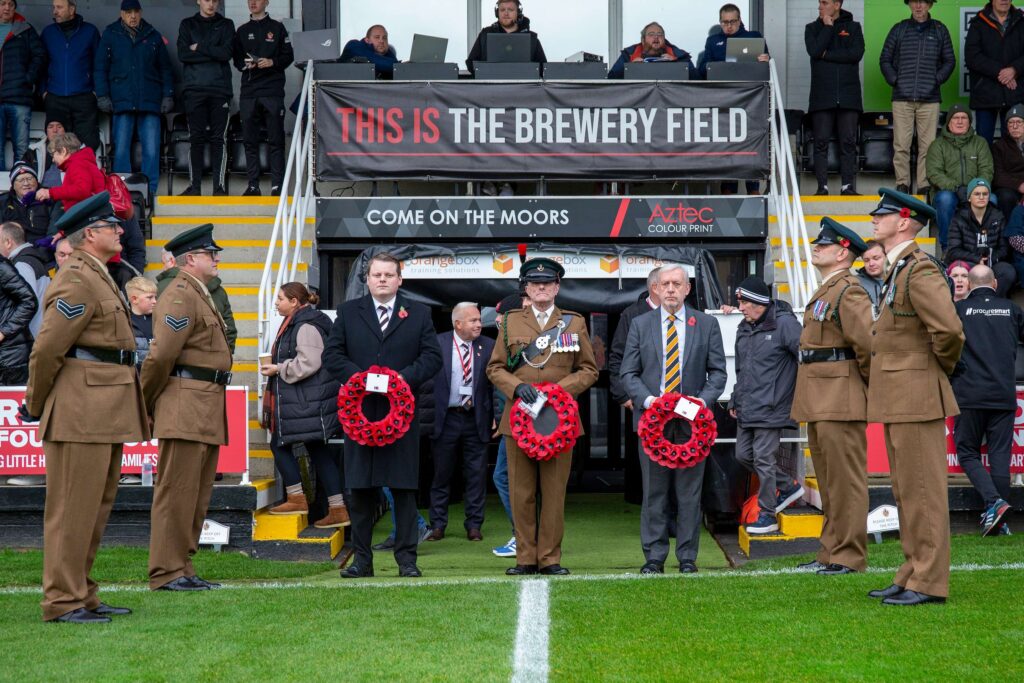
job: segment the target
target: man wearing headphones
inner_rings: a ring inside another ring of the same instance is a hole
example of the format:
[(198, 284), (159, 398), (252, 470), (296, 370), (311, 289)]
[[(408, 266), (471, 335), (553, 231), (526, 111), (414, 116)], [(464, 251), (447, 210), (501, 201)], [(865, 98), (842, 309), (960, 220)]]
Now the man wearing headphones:
[(486, 34), (515, 33), (525, 33), (531, 35), (531, 52), (529, 61), (543, 63), (547, 61), (544, 51), (538, 37), (530, 28), (530, 21), (528, 17), (524, 16), (522, 6), (519, 0), (498, 0), (495, 6), (494, 11), (497, 21), (481, 30), (467, 58), (467, 66), (470, 71), (475, 74), (475, 61), (488, 61), (484, 36)]
[(609, 71), (607, 78), (612, 79), (622, 79), (624, 75), (624, 67), (627, 62), (662, 61), (682, 61), (687, 62), (691, 78), (696, 78), (697, 72), (693, 64), (691, 54), (666, 40), (664, 28), (658, 22), (651, 22), (641, 30), (641, 42), (627, 47), (622, 50), (618, 59)]

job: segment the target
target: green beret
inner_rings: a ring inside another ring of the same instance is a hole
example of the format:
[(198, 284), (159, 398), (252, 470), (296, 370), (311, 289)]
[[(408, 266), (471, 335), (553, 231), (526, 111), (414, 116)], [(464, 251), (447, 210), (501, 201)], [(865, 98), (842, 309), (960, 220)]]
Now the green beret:
[(829, 217), (823, 217), (820, 223), (820, 231), (817, 237), (810, 244), (838, 244), (850, 250), (859, 257), (869, 248), (864, 240), (851, 229), (841, 224)]
[(909, 212), (907, 216), (925, 225), (936, 217), (936, 213), (933, 207), (911, 195), (888, 188), (879, 188), (880, 201), (877, 207), (869, 214), (873, 216), (900, 213), (905, 209)]
[(184, 231), (168, 241), (164, 248), (176, 257), (189, 252), (198, 251), (208, 251), (219, 252), (223, 249), (214, 242), (212, 233), (214, 228), (212, 224), (208, 223)]
[(95, 223), (102, 221), (120, 224), (121, 220), (115, 214), (110, 202), (109, 192), (103, 191), (77, 203), (61, 216), (53, 226), (56, 231), (68, 236)]
[(526, 282), (557, 282), (566, 274), (563, 266), (557, 262), (549, 258), (543, 257), (536, 257), (528, 260), (521, 265), (520, 270), (520, 278)]

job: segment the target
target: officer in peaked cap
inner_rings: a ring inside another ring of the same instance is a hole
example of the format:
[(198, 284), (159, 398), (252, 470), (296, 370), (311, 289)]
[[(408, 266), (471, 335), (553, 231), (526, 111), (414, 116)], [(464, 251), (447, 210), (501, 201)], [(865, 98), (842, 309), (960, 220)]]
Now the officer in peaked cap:
[(88, 575), (112, 506), (120, 475), (123, 443), (149, 440), (150, 436), (142, 392), (134, 366), (136, 347), (127, 305), (107, 269), (106, 262), (121, 251), (121, 228), (105, 191), (76, 204), (54, 226), (65, 233), (73, 251), (46, 290), (43, 319), (30, 357), (28, 387), (20, 414), (24, 422), (41, 421), (38, 430), (46, 457), (47, 492), (44, 516), (43, 620), (78, 623), (110, 622), (110, 616), (128, 614), (131, 610), (105, 605), (97, 596), (98, 586)]
[(154, 341), (141, 369), (142, 390), (154, 421), (154, 434), (159, 440), (159, 476), (153, 497), (149, 562), (149, 583), (151, 590), (191, 591), (206, 590), (220, 586), (196, 576), (190, 557), (196, 552), (216, 473), (219, 447), (227, 442), (226, 387), (231, 378), (232, 355), (228, 344), (224, 322), (206, 286), (217, 275), (220, 248), (213, 239), (213, 225), (205, 224), (181, 233), (165, 245), (177, 259), (179, 273), (159, 297), (153, 316)]
[[(531, 304), (504, 314), (495, 348), (487, 367), (488, 378), (507, 398), (499, 429), (505, 439), (508, 461), (511, 503), (516, 537), (516, 566), (506, 570), (511, 575), (541, 574), (562, 575), (570, 572), (560, 565), (564, 522), (564, 502), (566, 485), (571, 466), (571, 449), (550, 460), (539, 462), (527, 456), (512, 435), (509, 416), (513, 401), (535, 402), (538, 396), (534, 384), (556, 381), (575, 398), (597, 381), (598, 373), (585, 322), (581, 315), (561, 310), (554, 304), (564, 272), (563, 266), (550, 258), (536, 257), (523, 262), (519, 272)], [(541, 493), (539, 515), (537, 509), (538, 489)]]
[(836, 575), (863, 571), (867, 568), (865, 519), (868, 511), (866, 440), (867, 383), (871, 357), (871, 302), (858, 277), (850, 270), (854, 260), (868, 250), (865, 241), (853, 230), (826, 216), (821, 222), (819, 235), (813, 240), (812, 261), (823, 279), (804, 311), (796, 389), (791, 416), (794, 420), (807, 422), (809, 448), (822, 500), (825, 519), (816, 560), (800, 566), (823, 575)]
[(876, 309), (871, 334), (871, 361), (868, 393), (867, 422), (882, 422), (901, 527), (901, 543), (906, 558), (889, 587), (869, 592), (888, 605), (911, 605), (945, 601), (949, 591), (950, 535), (948, 514), (945, 418), (960, 413), (948, 379), (958, 362), (965, 338), (940, 264), (921, 250), (914, 238), (934, 212), (929, 206), (905, 194), (882, 188), (880, 205), (871, 213), (875, 239), (885, 248), (888, 270)]

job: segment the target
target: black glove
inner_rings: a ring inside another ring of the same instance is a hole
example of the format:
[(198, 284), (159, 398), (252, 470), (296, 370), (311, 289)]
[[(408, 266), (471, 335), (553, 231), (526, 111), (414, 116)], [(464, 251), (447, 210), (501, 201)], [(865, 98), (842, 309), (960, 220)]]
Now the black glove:
[(538, 391), (531, 385), (526, 383), (521, 383), (514, 389), (514, 396), (522, 400), (528, 404), (533, 404), (539, 397)]
[(111, 113), (113, 109), (112, 101), (110, 97), (104, 96), (98, 96), (97, 99), (97, 108), (101, 111), (107, 113)]
[(170, 113), (174, 108), (175, 102), (173, 97), (165, 97), (161, 99), (160, 112), (163, 114)]
[(958, 360), (949, 376), (950, 379), (957, 378), (966, 374), (968, 367), (965, 361), (962, 358)]
[(34, 423), (38, 422), (40, 418), (31, 415), (28, 411), (26, 406), (23, 402), (19, 407), (18, 411), (18, 415), (20, 419), (23, 423)]

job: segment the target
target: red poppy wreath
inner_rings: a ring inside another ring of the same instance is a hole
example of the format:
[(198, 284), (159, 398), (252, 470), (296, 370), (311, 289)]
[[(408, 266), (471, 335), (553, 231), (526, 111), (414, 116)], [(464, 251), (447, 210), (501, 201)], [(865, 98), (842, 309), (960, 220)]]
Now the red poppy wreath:
[[(385, 367), (373, 365), (366, 371), (354, 374), (339, 390), (338, 399), (338, 416), (345, 434), (354, 441), (362, 445), (378, 447), (390, 445), (402, 437), (409, 429), (414, 417), (415, 400), (408, 383), (395, 371)], [(368, 392), (366, 386), (367, 376), (372, 373), (382, 374), (388, 377), (389, 390), (386, 395), (390, 403), (390, 411), (382, 420), (370, 422), (363, 413), (362, 403)]]
[[(665, 438), (664, 431), (667, 424), (674, 419), (685, 419), (674, 410), (682, 394), (672, 392), (657, 398), (643, 415), (640, 421), (638, 433), (645, 452), (654, 462), (669, 468), (678, 469), (692, 467), (707, 458), (717, 436), (717, 427), (712, 410), (703, 406), (691, 422), (691, 437), (685, 444), (673, 444)], [(686, 397), (691, 400), (696, 401), (693, 397)]]
[(556, 429), (548, 435), (537, 433), (531, 416), (521, 408), (519, 399), (514, 399), (510, 412), (510, 423), (512, 434), (517, 444), (529, 458), (539, 461), (545, 461), (553, 459), (559, 454), (573, 448), (579, 435), (579, 415), (577, 402), (566, 390), (556, 383), (545, 382), (532, 385), (547, 396), (545, 407), (549, 407), (556, 412), (558, 423)]

